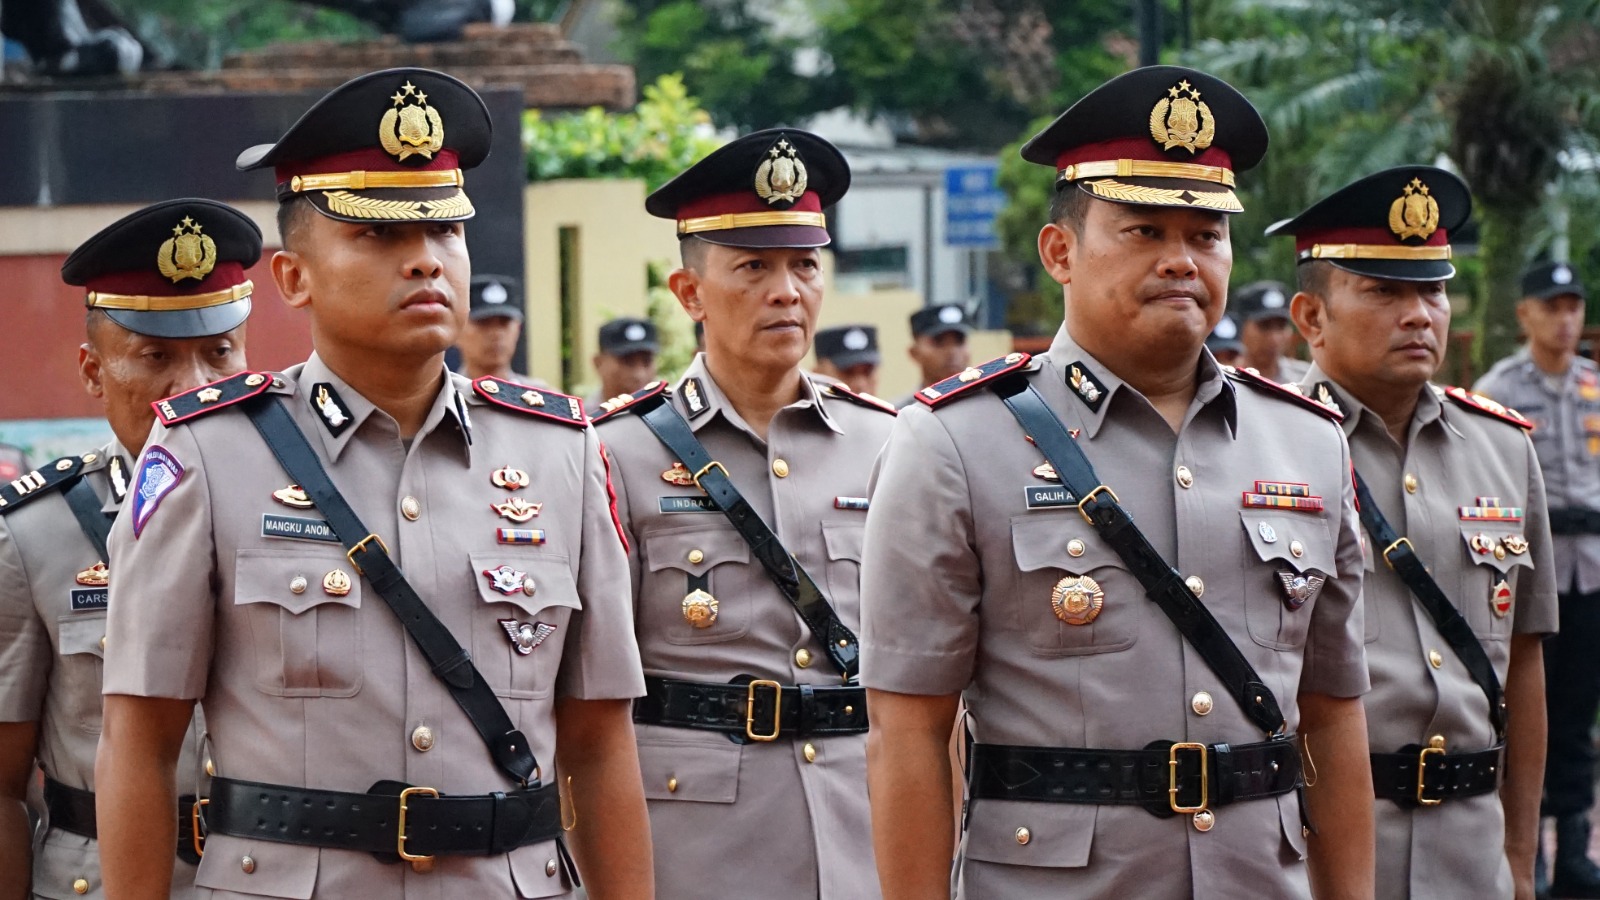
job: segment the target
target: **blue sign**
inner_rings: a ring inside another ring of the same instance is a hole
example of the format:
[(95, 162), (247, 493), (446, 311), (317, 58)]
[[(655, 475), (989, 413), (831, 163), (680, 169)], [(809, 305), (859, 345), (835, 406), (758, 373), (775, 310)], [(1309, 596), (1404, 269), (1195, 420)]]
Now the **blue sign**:
[(996, 218), (1006, 199), (997, 184), (997, 166), (994, 162), (947, 168), (946, 173), (946, 216), (945, 241), (946, 245), (979, 249), (995, 249), (1000, 246), (995, 227)]

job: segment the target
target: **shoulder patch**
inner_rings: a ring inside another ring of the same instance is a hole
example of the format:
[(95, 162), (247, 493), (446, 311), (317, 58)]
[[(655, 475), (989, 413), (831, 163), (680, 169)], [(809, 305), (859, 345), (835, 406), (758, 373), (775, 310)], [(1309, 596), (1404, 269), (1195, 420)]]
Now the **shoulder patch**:
[(231, 405), (264, 392), (272, 386), (275, 380), (269, 373), (253, 372), (243, 372), (238, 374), (156, 402), (152, 405), (160, 422), (170, 426)]
[(871, 394), (854, 392), (843, 384), (829, 383), (817, 383), (817, 388), (825, 395), (838, 397), (859, 406), (897, 416), (899, 412), (892, 404)]
[(959, 396), (970, 395), (972, 389), (1004, 375), (1021, 369), (1027, 366), (1032, 357), (1028, 353), (1014, 352), (1002, 357), (998, 357), (975, 367), (970, 367), (958, 374), (917, 391), (914, 396), (919, 401), (931, 407), (938, 407)]
[(1316, 413), (1337, 423), (1342, 421), (1344, 417), (1342, 411), (1316, 399), (1306, 396), (1295, 386), (1284, 385), (1267, 378), (1250, 369), (1225, 366), (1224, 371), (1234, 381), (1250, 385), (1266, 394), (1285, 400)]
[(1443, 394), (1465, 409), (1503, 421), (1529, 431), (1534, 428), (1534, 423), (1515, 410), (1485, 396), (1471, 392), (1459, 387), (1448, 387), (1443, 389)]
[(488, 376), (484, 376), (472, 382), (475, 392), (491, 404), (499, 407), (581, 428), (588, 424), (581, 402), (578, 398), (543, 388), (535, 388)]
[(669, 394), (670, 390), (667, 381), (658, 379), (649, 383), (637, 391), (616, 396), (603, 402), (599, 414), (594, 416), (591, 421), (597, 425), (633, 408), (645, 400)]
[[(51, 493), (71, 480), (83, 470), (84, 456), (67, 456), (53, 461), (0, 486), (0, 515), (7, 513), (36, 498)], [(84, 454), (92, 460), (96, 454)]]

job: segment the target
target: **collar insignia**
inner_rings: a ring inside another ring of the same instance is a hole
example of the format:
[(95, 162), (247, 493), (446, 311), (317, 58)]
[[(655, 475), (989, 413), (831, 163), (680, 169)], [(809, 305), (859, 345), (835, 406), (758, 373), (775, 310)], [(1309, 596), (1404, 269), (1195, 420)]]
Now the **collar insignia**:
[(126, 496), (129, 486), (126, 473), (127, 465), (121, 456), (113, 456), (108, 465), (108, 472), (114, 499), (117, 504), (121, 504)]
[(313, 386), (312, 395), (314, 407), (332, 435), (337, 437), (350, 425), (353, 420), (348, 408), (342, 401), (334, 387), (327, 383), (320, 383)]
[(709, 405), (704, 398), (699, 379), (691, 377), (684, 381), (682, 391), (692, 419), (709, 410)]
[(1068, 384), (1076, 392), (1091, 411), (1098, 412), (1106, 397), (1106, 389), (1082, 363), (1073, 363), (1068, 368)]

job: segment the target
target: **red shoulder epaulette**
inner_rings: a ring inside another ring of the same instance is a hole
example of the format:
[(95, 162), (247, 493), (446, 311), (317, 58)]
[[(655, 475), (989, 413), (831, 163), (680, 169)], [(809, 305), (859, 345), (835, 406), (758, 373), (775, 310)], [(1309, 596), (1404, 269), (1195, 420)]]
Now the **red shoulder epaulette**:
[(1503, 421), (1529, 431), (1534, 428), (1534, 423), (1515, 410), (1485, 396), (1457, 387), (1446, 387), (1443, 394), (1464, 408)]
[(490, 376), (484, 376), (472, 381), (475, 392), (491, 404), (498, 407), (580, 428), (586, 426), (588, 422), (583, 410), (582, 403), (578, 398), (543, 388), (534, 388)]
[(1272, 396), (1289, 401), (1304, 408), (1317, 413), (1335, 422), (1342, 422), (1344, 415), (1339, 409), (1304, 395), (1297, 386), (1281, 384), (1261, 375), (1253, 369), (1227, 366), (1223, 370), (1235, 380), (1252, 386)]
[(670, 389), (666, 380), (656, 380), (631, 393), (625, 393), (602, 402), (600, 414), (593, 417), (591, 421), (597, 425), (630, 408), (641, 401), (664, 394)]
[(854, 392), (847, 387), (841, 384), (830, 382), (819, 386), (827, 395), (835, 396), (860, 406), (894, 415), (898, 415), (898, 410), (890, 403), (871, 394)]
[(274, 378), (270, 373), (252, 372), (244, 372), (152, 403), (159, 421), (168, 426), (224, 408), (264, 392), (272, 386)]
[(969, 394), (971, 389), (1027, 366), (1031, 359), (1030, 353), (1014, 352), (1005, 356), (992, 359), (978, 366), (968, 368), (958, 374), (917, 391), (914, 398), (931, 407), (938, 407), (959, 396)]

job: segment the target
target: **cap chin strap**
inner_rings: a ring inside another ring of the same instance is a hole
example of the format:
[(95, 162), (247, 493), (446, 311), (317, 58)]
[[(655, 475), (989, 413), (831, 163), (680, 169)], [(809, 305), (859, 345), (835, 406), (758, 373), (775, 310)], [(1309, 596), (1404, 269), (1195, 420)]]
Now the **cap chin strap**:
[(1178, 178), (1213, 182), (1231, 187), (1235, 186), (1235, 173), (1228, 168), (1190, 163), (1119, 159), (1107, 161), (1096, 161), (1073, 164), (1058, 170), (1058, 179), (1063, 182), (1102, 177), (1139, 177)]
[(1393, 246), (1346, 243), (1342, 244), (1316, 244), (1299, 254), (1302, 259), (1363, 259), (1386, 260), (1452, 260), (1452, 246)]
[(89, 291), (86, 298), (86, 307), (93, 308), (144, 311), (178, 311), (207, 308), (221, 305), (251, 297), (253, 290), (253, 282), (248, 280), (227, 289), (205, 293), (177, 296), (160, 296), (119, 294)]
[(464, 187), (464, 174), (460, 168), (447, 170), (405, 171), (355, 171), (292, 176), (288, 183), (289, 191), (295, 193), (316, 190), (362, 190), (376, 188), (419, 188)]
[(790, 211), (735, 213), (691, 218), (678, 220), (678, 230), (679, 235), (748, 227), (795, 225), (826, 227), (826, 218), (822, 212)]

